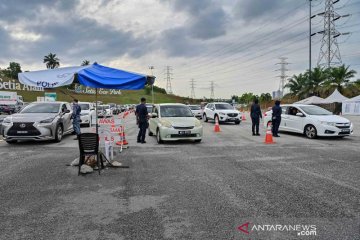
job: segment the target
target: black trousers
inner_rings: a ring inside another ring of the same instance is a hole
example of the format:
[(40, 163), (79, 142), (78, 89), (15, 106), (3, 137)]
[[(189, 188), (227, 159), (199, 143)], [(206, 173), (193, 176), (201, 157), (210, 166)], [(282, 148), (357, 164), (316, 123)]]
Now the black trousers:
[(274, 136), (278, 135), (279, 125), (280, 127), (281, 118), (276, 118), (278, 119), (273, 119), (272, 122), (272, 130), (273, 136)]
[(138, 141), (142, 142), (145, 141), (146, 131), (148, 127), (148, 123), (146, 122), (140, 122), (139, 125), (139, 132), (137, 137), (137, 141)]
[(255, 134), (255, 133), (258, 134), (259, 132), (259, 126), (260, 118), (252, 118), (254, 117), (251, 118), (252, 122), (252, 133)]

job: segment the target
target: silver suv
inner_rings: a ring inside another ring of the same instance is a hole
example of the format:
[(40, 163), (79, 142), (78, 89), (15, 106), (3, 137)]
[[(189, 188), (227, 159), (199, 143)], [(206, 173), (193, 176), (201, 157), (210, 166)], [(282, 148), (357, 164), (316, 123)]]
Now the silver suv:
[(209, 119), (214, 120), (217, 118), (219, 122), (233, 122), (236, 124), (240, 124), (241, 120), (241, 116), (240, 112), (236, 110), (233, 106), (228, 103), (220, 102), (213, 102), (215, 103), (211, 103), (207, 104), (204, 110), (203, 115), (203, 119), (206, 123)]
[(71, 133), (73, 129), (71, 116), (72, 112), (70, 104), (65, 102), (33, 102), (20, 111), (22, 112), (6, 117), (3, 121), (2, 126), (2, 134), (7, 143), (14, 143), (20, 140), (55, 140), (56, 142), (60, 142), (64, 134)]

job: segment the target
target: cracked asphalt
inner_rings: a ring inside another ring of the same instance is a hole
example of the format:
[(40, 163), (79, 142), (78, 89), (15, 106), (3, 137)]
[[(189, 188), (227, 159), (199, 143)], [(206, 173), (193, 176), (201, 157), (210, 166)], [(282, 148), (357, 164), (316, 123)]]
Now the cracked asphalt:
[[(41, 142), (25, 142), (11, 145), (0, 141), (0, 239), (151, 239), (317, 239), (360, 239), (360, 117), (349, 117), (355, 123), (355, 135), (342, 139), (321, 139), (309, 140), (300, 135), (282, 133), (273, 145), (263, 144), (265, 131), (261, 129), (262, 137), (251, 136), (250, 120), (245, 121), (238, 126), (222, 123), (220, 133), (213, 133), (214, 123), (204, 123), (204, 140), (199, 144), (188, 142), (167, 143), (158, 145), (154, 137), (147, 137), (147, 144), (136, 144), (136, 127), (133, 115), (126, 119), (126, 132), (130, 147), (114, 157), (130, 169), (107, 168), (99, 174), (95, 173), (77, 177), (77, 167), (65, 166), (78, 156), (77, 141), (73, 141), (73, 136), (66, 136), (61, 143)], [(297, 231), (251, 231), (254, 225), (316, 225), (316, 236), (299, 236)], [(249, 222), (249, 235), (241, 231), (237, 227)]]

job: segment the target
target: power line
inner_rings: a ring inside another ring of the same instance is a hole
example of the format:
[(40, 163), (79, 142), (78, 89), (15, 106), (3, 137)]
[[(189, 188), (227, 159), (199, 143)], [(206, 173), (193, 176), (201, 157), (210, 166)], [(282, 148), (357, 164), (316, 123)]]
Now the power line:
[(190, 98), (195, 99), (195, 83), (194, 79), (191, 79), (190, 83), (191, 89), (191, 93)]
[(334, 65), (338, 65), (342, 63), (339, 45), (337, 41), (337, 37), (341, 35), (346, 35), (350, 33), (340, 33), (336, 28), (335, 21), (343, 17), (348, 17), (350, 14), (341, 16), (336, 11), (335, 13), (334, 4), (340, 1), (338, 0), (325, 0), (325, 12), (318, 14), (324, 16), (324, 27), (323, 31), (319, 32), (322, 36), (321, 44), (318, 61), (318, 66), (325, 66), (330, 67)]
[(170, 66), (166, 66), (166, 82), (167, 80), (166, 87), (166, 91), (168, 94), (172, 94), (173, 92), (172, 93), (171, 81), (172, 77), (171, 76), (173, 75), (171, 71), (172, 71), (172, 67)]
[(276, 70), (281, 72), (280, 77), (279, 75), (280, 79), (279, 90), (281, 91), (280, 94), (281, 96), (279, 97), (283, 97), (284, 90), (286, 78), (289, 77), (286, 74), (286, 73), (289, 69), (286, 68), (286, 67), (289, 63), (286, 61), (287, 57), (280, 57), (280, 63), (276, 63), (279, 65), (280, 65), (280, 69)]
[(211, 81), (211, 85), (210, 90), (211, 90), (210, 99), (214, 99), (215, 98), (214, 91), (214, 81)]

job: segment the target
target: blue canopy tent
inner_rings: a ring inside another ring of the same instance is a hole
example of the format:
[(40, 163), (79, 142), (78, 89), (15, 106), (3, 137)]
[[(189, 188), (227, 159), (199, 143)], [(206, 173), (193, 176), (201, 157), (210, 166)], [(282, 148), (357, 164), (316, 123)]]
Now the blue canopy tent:
[[(24, 85), (47, 88), (54, 88), (72, 84), (74, 81), (78, 82), (82, 85), (95, 88), (96, 90), (96, 114), (97, 112), (97, 89), (99, 88), (125, 90), (136, 90), (143, 89), (146, 84), (154, 85), (155, 77), (126, 71), (108, 67), (95, 63), (91, 65), (78, 67), (68, 67), (28, 72), (19, 73), (18, 76), (20, 82)], [(98, 130), (98, 125), (96, 124), (96, 130)], [(96, 115), (96, 122), (97, 124), (97, 113)]]

